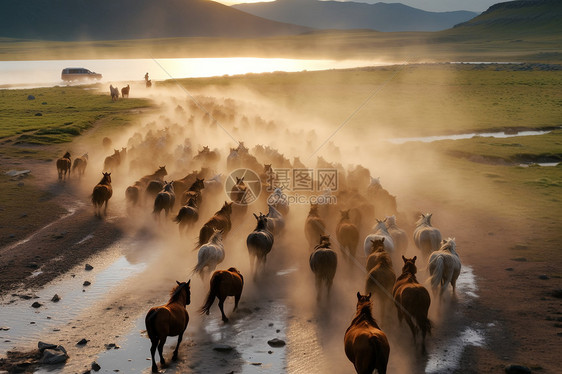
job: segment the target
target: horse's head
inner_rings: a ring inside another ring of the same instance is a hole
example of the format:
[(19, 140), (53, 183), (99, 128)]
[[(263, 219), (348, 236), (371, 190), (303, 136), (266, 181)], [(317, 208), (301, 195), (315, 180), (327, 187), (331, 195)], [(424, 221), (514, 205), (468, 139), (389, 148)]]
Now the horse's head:
[(232, 212), (232, 206), (233, 202), (228, 203), (228, 202), (225, 201), (223, 205), (222, 210), (226, 213), (231, 214)]
[(372, 239), (371, 242), (371, 247), (373, 250), (373, 252), (384, 252), (384, 244), (385, 238), (383, 237), (379, 239)]
[(441, 245), (440, 250), (446, 250), (455, 252), (456, 248), (455, 238), (449, 238), (447, 239), (443, 239)]
[(309, 210), (309, 215), (317, 215), (318, 213), (318, 204), (312, 204), (311, 202), (310, 212)]
[(319, 244), (317, 247), (328, 248), (330, 248), (331, 245), (330, 240), (330, 236), (328, 235), (320, 235)]
[(172, 291), (171, 296), (171, 300), (177, 300), (182, 294), (185, 295), (185, 305), (189, 305), (191, 301), (190, 280), (187, 282), (182, 282), (176, 281), (177, 285)]
[(64, 154), (63, 158), (67, 158), (70, 159), (71, 157), (70, 153), (68, 151)]
[(360, 292), (357, 292), (357, 297), (358, 301), (357, 304), (358, 308), (363, 305), (368, 304), (370, 307), (371, 301), (371, 295), (370, 291), (369, 294), (365, 295), (360, 294)]
[(431, 221), (432, 213), (428, 213), (424, 214), (422, 213), (419, 219), (416, 223), (418, 225), (426, 224), (427, 225), (431, 226)]
[(103, 178), (104, 181), (108, 183), (111, 183), (111, 175), (110, 171), (109, 173), (105, 172), (102, 172)]
[(350, 213), (350, 209), (346, 209), (348, 210), (340, 210), (341, 218), (342, 220), (347, 219), (349, 219), (350, 218), (349, 213)]
[(417, 268), (415, 264), (415, 262), (417, 258), (417, 256), (412, 257), (414, 258), (409, 259), (402, 255), (402, 257), (404, 264), (402, 270), (403, 273), (409, 273), (415, 275), (417, 272)]
[(173, 188), (174, 181), (169, 181), (171, 182), (165, 182), (163, 189), (166, 192), (174, 192), (174, 186)]
[(168, 175), (167, 174), (166, 167), (164, 166), (160, 166), (156, 173), (154, 173), (162, 176)]

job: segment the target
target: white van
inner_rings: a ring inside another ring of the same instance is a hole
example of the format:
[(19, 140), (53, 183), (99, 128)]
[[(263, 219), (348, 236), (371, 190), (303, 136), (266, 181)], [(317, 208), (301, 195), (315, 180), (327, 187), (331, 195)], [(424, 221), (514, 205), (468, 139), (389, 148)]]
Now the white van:
[(65, 81), (71, 81), (89, 79), (101, 79), (103, 75), (96, 73), (84, 68), (66, 68), (62, 70), (61, 79)]

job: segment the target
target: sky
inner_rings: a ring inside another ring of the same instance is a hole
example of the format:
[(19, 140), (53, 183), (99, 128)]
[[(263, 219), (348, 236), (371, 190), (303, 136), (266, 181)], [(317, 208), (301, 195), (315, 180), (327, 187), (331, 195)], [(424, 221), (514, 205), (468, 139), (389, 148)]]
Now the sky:
[[(495, 3), (507, 1), (508, 0), (426, 0), (354, 0), (352, 1), (370, 3), (383, 2), (390, 3), (399, 2), (412, 7), (428, 11), (434, 11), (438, 12), (460, 10), (468, 10), (478, 12), (482, 12)], [(228, 5), (243, 3), (260, 2), (268, 0), (215, 0), (218, 2)]]

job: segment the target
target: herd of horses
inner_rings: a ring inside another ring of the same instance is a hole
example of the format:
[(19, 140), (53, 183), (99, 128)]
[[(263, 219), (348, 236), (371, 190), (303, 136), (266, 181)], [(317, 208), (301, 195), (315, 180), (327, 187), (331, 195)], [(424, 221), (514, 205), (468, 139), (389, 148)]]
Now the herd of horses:
[[(409, 227), (410, 235), (397, 224), (396, 198), (383, 189), (378, 178), (372, 178), (366, 168), (359, 166), (343, 175), (348, 179), (341, 184), (336, 205), (311, 204), (303, 229), (309, 248), (309, 266), (314, 276), (318, 303), (329, 300), (334, 279), (339, 266), (361, 266), (365, 272), (364, 294), (357, 292), (357, 312), (344, 336), (344, 351), (358, 373), (386, 373), (390, 350), (389, 341), (377, 319), (385, 326), (387, 310), (394, 306), (399, 322), (405, 321), (411, 331), (414, 343), (417, 348), (417, 335), (421, 332), (421, 353), (426, 354), (425, 340), (432, 327), (428, 314), (432, 298), (429, 291), (416, 279), (418, 255), (409, 258), (405, 256), (408, 246), (408, 237), (412, 238), (420, 258), (429, 272), (429, 282), (434, 298), (441, 299), (449, 283), (454, 293), (461, 266), (454, 239), (443, 240), (439, 229), (431, 225), (432, 214), (421, 214), (414, 227)], [(171, 181), (163, 180), (168, 174), (165, 166), (159, 166), (153, 173), (143, 176), (126, 188), (125, 197), (129, 209), (151, 205), (154, 219), (159, 222), (163, 211), (166, 218), (178, 224), (180, 236), (190, 229), (198, 229), (197, 260), (192, 273), (200, 275), (202, 280), (209, 279), (209, 291), (205, 303), (199, 311), (208, 315), (216, 297), (224, 323), (230, 321), (223, 310), (226, 297), (234, 297), (236, 309), (240, 300), (244, 283), (243, 275), (234, 266), (224, 270), (215, 270), (226, 258), (224, 240), (240, 217), (249, 216), (247, 201), (248, 187), (243, 178), (236, 178), (236, 182), (227, 193), (232, 202), (225, 201), (217, 211), (203, 223), (200, 209), (203, 204), (214, 204), (224, 190), (224, 182), (220, 176), (204, 166), (182, 178)], [(253, 282), (267, 275), (266, 260), (278, 239), (286, 235), (286, 220), (291, 219), (290, 206), (282, 199), (271, 197), (282, 196), (282, 189), (271, 185), (275, 191), (259, 202), (268, 204), (267, 214), (252, 212), (257, 226), (247, 235), (246, 242)], [(152, 371), (158, 372), (154, 354), (158, 348), (161, 364), (166, 364), (161, 352), (168, 336), (179, 336), (173, 359), (177, 359), (178, 349), (189, 320), (186, 307), (190, 302), (190, 281), (177, 283), (167, 304), (150, 309), (145, 318), (147, 333), (151, 342)], [(118, 172), (127, 150), (123, 149), (107, 157), (104, 165), (103, 178), (94, 186), (91, 198), (97, 216), (107, 215), (108, 202), (113, 194), (110, 171)], [(242, 143), (232, 150), (228, 160), (230, 167), (246, 166), (245, 162), (258, 160)], [(210, 164), (215, 165), (221, 154), (206, 147), (198, 155), (200, 165)], [(66, 178), (66, 172), (70, 173), (70, 155), (68, 151), (56, 164), (60, 179)], [(84, 173), (88, 158), (86, 153), (74, 167)], [(265, 163), (264, 170), (275, 171), (275, 166)], [(335, 227), (335, 234), (331, 236), (330, 227)], [(264, 186), (272, 181), (263, 179)], [(363, 252), (356, 249), (363, 244)]]

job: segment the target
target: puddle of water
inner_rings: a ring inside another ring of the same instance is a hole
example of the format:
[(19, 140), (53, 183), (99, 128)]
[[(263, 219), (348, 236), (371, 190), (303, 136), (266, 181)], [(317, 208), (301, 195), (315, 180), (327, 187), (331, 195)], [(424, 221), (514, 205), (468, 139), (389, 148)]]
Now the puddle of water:
[(479, 297), (477, 294), (478, 288), (476, 282), (476, 277), (473, 271), (473, 268), (469, 266), (463, 265), (461, 269), (461, 272), (457, 281), (457, 292), (462, 295), (468, 296), (468, 297), (473, 299)]
[(295, 267), (292, 268), (284, 269), (277, 272), (276, 275), (278, 276), (282, 276), (290, 274), (297, 271), (298, 269)]
[(426, 366), (425, 372), (433, 374), (444, 373), (451, 373), (457, 368), (465, 348), (469, 346), (483, 346), (485, 342), (484, 331), (467, 327), (456, 337), (454, 337), (445, 341), (441, 344), (434, 347), (434, 351), (430, 355), (430, 357)]
[(536, 165), (543, 167), (554, 167), (559, 165), (561, 163), (559, 162), (547, 162), (545, 163), (529, 163), (521, 164), (518, 166), (525, 167), (529, 167), (538, 166)]
[[(142, 271), (146, 267), (145, 263), (130, 264), (124, 256), (112, 259), (106, 263), (99, 264), (95, 261), (90, 262), (94, 265), (94, 270), (86, 272), (82, 266), (74, 268), (70, 273), (76, 273), (76, 277), (68, 277), (52, 283), (36, 293), (37, 298), (22, 300), (11, 297), (14, 303), (3, 299), (0, 310), (0, 323), (11, 328), (7, 331), (0, 331), (0, 352), (5, 352), (16, 347), (20, 349), (24, 346), (35, 346), (38, 340), (49, 331), (59, 328), (90, 307), (108, 293), (111, 289), (122, 281)], [(56, 293), (62, 299), (55, 303), (50, 300)], [(30, 306), (36, 301), (44, 305), (39, 308), (34, 308)], [(83, 286), (84, 281), (92, 282), (90, 286)]]
[(480, 137), (506, 138), (524, 136), (530, 136), (543, 135), (551, 132), (551, 130), (539, 130), (535, 131), (522, 131), (513, 134), (509, 133), (501, 132), (475, 133), (462, 134), (446, 135), (432, 136), (422, 137), (411, 137), (397, 138), (387, 139), (388, 142), (395, 144), (403, 144), (407, 142), (416, 141), (428, 143), (431, 142), (443, 140), (455, 140), (468, 139)]
[(82, 244), (87, 241), (95, 237), (94, 236), (93, 234), (92, 234), (90, 234), (88, 235), (76, 243), (78, 245)]

